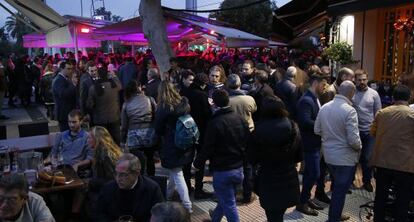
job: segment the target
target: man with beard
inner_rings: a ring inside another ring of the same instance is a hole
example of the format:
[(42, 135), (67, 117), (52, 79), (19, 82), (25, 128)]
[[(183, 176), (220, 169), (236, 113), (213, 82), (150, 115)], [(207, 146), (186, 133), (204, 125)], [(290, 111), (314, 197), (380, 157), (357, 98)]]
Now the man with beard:
[(361, 165), (363, 178), (363, 188), (369, 192), (373, 192), (373, 188), (371, 184), (372, 173), (372, 169), (368, 165), (374, 141), (373, 137), (370, 134), (370, 129), (373, 121), (376, 114), (382, 107), (380, 98), (378, 93), (367, 85), (368, 81), (367, 76), (368, 78), (367, 72), (363, 70), (355, 70), (356, 84), (356, 88), (357, 90), (353, 99), (354, 105), (358, 115), (359, 131), (362, 144), (361, 156), (359, 161)]
[(317, 72), (310, 77), (310, 87), (300, 99), (297, 104), (298, 118), (297, 118), (301, 134), (304, 146), (304, 154), (305, 168), (303, 178), (303, 185), (301, 194), (300, 203), (296, 208), (298, 211), (308, 215), (317, 216), (318, 214), (317, 210), (321, 210), (324, 208), (310, 200), (311, 195), (311, 191), (320, 176), (321, 144), (321, 137), (314, 133), (314, 129), (315, 121), (321, 106), (318, 97), (322, 92), (327, 81), (324, 77)]
[(255, 80), (254, 78), (255, 70), (254, 64), (252, 60), (245, 60), (242, 66), (241, 73), (241, 78), (242, 84), (241, 89), (243, 90), (250, 91), (253, 87)]

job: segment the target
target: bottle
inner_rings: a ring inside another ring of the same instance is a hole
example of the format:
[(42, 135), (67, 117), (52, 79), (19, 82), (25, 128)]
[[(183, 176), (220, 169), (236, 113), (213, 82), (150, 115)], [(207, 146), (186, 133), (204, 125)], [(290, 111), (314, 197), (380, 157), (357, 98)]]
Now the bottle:
[(8, 146), (7, 149), (6, 147), (2, 153), (2, 157), (1, 159), (3, 171), (2, 173), (5, 174), (9, 174), (10, 172), (10, 149)]
[(11, 150), (10, 154), (12, 155), (11, 172), (15, 173), (18, 172), (18, 148), (16, 147), (12, 147)]

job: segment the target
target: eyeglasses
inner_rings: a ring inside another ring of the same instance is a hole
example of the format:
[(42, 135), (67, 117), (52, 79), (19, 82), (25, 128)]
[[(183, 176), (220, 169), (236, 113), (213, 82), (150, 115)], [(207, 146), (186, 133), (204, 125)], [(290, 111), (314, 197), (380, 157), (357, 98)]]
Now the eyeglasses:
[(219, 78), (221, 76), (217, 75), (210, 75), (210, 77)]
[(133, 172), (115, 172), (114, 175), (115, 178), (126, 178), (133, 174)]
[(12, 197), (4, 196), (0, 196), (0, 204), (2, 204), (6, 202), (10, 205), (14, 205), (17, 204), (20, 198), (18, 197)]

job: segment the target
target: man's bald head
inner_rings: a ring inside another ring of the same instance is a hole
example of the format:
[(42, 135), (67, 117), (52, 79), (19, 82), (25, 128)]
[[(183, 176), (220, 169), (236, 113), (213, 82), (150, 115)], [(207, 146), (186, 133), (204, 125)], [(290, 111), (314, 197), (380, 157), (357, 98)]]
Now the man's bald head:
[(347, 80), (352, 81), (354, 81), (355, 76), (354, 71), (348, 68), (344, 67), (339, 70), (337, 80), (338, 85), (341, 85), (342, 82)]
[(344, 96), (348, 98), (349, 100), (353, 100), (352, 99), (355, 93), (356, 89), (354, 83), (348, 80), (344, 81), (343, 81), (339, 87), (338, 92), (339, 94)]

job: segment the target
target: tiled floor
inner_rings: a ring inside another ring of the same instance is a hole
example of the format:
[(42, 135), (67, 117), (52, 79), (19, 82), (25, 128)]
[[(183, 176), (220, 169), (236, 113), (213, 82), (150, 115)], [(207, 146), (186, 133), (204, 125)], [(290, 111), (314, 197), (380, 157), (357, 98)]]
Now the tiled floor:
[[(343, 212), (351, 217), (348, 221), (353, 222), (357, 222), (361, 221), (359, 218), (360, 206), (374, 199), (374, 194), (361, 189), (352, 190), (352, 194), (347, 195), (344, 210)], [(260, 205), (258, 198), (257, 200), (246, 206), (237, 206), (241, 222), (266, 222), (267, 220), (264, 212)], [(326, 209), (320, 211), (318, 216), (316, 217), (304, 215), (295, 210), (294, 207), (287, 210), (285, 214), (284, 221), (292, 221), (315, 222), (322, 222), (327, 221), (328, 215), (328, 211), (329, 205), (318, 202)], [(192, 218), (192, 222), (201, 222), (206, 219), (209, 219), (208, 211), (216, 206), (216, 202), (209, 200), (197, 201), (193, 200), (193, 208), (194, 212), (191, 216)], [(207, 190), (212, 192), (213, 190), (211, 182), (212, 178), (210, 177), (206, 177), (204, 187)], [(362, 185), (360, 171), (358, 170), (355, 182), (355, 184), (358, 188)], [(157, 175), (165, 175), (161, 167), (157, 165)], [(329, 190), (329, 181), (327, 187)], [(226, 221), (224, 217), (223, 221)]]
[[(27, 123), (35, 121), (39, 121), (40, 116), (39, 113), (42, 113), (45, 117), (45, 110), (39, 106), (37, 112), (32, 110), (26, 110), (22, 108), (8, 108), (5, 103), (6, 109), (3, 110), (3, 114), (12, 117), (8, 120), (0, 122), (1, 125), (7, 125), (8, 138), (18, 137), (18, 133), (16, 132), (18, 124)], [(359, 218), (359, 206), (369, 201), (373, 200), (375, 194), (366, 192), (365, 190), (353, 190), (353, 194), (347, 195), (344, 213), (351, 216), (350, 222), (362, 221)], [(258, 199), (251, 204), (246, 206), (238, 206), (239, 215), (242, 222), (263, 222), (267, 221), (263, 210), (260, 206)], [(284, 220), (287, 221), (322, 222), (327, 220), (328, 208), (327, 204), (325, 209), (319, 212), (319, 216), (315, 217), (310, 216), (306, 216), (296, 211), (292, 208), (287, 210)], [(213, 209), (216, 205), (215, 201), (207, 200), (202, 201), (193, 201), (193, 206), (194, 212), (192, 215), (192, 222), (201, 222), (206, 219), (209, 219), (208, 212), (209, 209)], [(211, 183), (211, 177), (206, 177), (205, 189), (206, 189), (212, 192), (213, 190)], [(50, 121), (49, 124), (50, 128), (50, 132), (55, 132), (57, 123), (54, 121)], [(359, 170), (355, 182), (357, 187), (361, 186), (361, 178)], [(157, 165), (157, 174), (162, 176), (163, 172), (161, 167)]]

